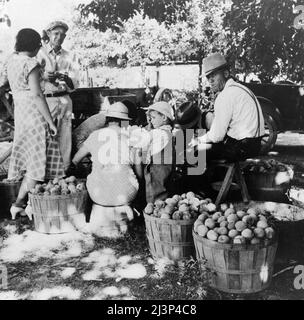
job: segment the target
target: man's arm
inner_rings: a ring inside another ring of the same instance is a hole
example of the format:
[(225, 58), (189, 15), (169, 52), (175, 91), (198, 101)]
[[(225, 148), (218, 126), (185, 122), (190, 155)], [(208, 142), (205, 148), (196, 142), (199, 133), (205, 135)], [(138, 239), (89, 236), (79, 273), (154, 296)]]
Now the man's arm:
[(64, 81), (68, 87), (72, 90), (74, 90), (74, 85), (73, 81), (67, 74), (57, 73), (57, 77), (60, 81)]
[(36, 56), (36, 60), (39, 62), (42, 72), (43, 70), (42, 78), (43, 80), (54, 84), (57, 78), (55, 72), (53, 71), (46, 71), (46, 53), (44, 52), (44, 48), (41, 48)]
[(200, 137), (192, 139), (188, 146), (193, 147), (201, 145), (201, 148), (205, 149), (204, 144), (217, 143), (223, 141), (227, 133), (228, 128), (232, 117), (232, 106), (230, 100), (225, 97), (219, 96), (216, 101), (214, 111), (214, 118), (212, 122), (210, 130), (204, 135)]
[(79, 86), (79, 61), (76, 55), (77, 54), (73, 54), (70, 60), (67, 74), (62, 74), (59, 76), (59, 80), (63, 81), (66, 83), (70, 90), (74, 90), (78, 88)]
[(218, 143), (224, 140), (227, 133), (230, 122), (231, 122), (233, 110), (232, 108), (232, 104), (229, 98), (225, 95), (226, 96), (218, 96), (217, 101), (216, 99), (215, 106), (214, 119), (211, 126), (210, 131), (209, 130), (205, 136), (201, 137), (202, 142), (207, 143)]
[(81, 160), (90, 154), (90, 152), (86, 146), (87, 145), (82, 144), (81, 148), (80, 148), (74, 156), (72, 160), (72, 164), (76, 166), (81, 162)]

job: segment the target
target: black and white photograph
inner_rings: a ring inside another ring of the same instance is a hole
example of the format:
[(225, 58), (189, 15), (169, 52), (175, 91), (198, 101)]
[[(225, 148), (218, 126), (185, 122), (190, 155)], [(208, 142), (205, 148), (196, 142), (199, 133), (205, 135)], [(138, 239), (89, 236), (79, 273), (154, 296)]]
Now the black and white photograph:
[(100, 315), (107, 319), (198, 317), (203, 314), (204, 303), (221, 300), (234, 301), (304, 300), (304, 0), (0, 0), (0, 301), (49, 300), (100, 301)]

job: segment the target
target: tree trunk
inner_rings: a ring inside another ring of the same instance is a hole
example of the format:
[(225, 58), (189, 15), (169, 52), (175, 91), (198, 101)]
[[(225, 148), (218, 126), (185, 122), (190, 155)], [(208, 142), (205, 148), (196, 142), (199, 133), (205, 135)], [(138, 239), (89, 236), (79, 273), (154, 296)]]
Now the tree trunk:
[(200, 50), (198, 54), (198, 63), (199, 69), (198, 86), (198, 105), (200, 106), (202, 100), (203, 90), (202, 80), (203, 76), (202, 63), (203, 65), (203, 52)]
[(146, 63), (142, 63), (141, 66), (141, 70), (142, 86), (145, 87), (146, 87), (146, 67), (147, 69)]

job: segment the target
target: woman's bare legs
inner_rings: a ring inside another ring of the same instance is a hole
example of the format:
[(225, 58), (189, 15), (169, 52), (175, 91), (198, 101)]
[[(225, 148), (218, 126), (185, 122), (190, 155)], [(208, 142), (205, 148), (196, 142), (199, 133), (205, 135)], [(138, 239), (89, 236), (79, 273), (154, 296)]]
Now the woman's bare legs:
[[(29, 191), (33, 188), (34, 188), (38, 181), (32, 179), (25, 176), (22, 181), (19, 191), (16, 201), (11, 207), (10, 211), (12, 216), (13, 221), (18, 213), (22, 212), (27, 203), (27, 196)], [(31, 214), (27, 213), (28, 216), (31, 221), (32, 217)]]

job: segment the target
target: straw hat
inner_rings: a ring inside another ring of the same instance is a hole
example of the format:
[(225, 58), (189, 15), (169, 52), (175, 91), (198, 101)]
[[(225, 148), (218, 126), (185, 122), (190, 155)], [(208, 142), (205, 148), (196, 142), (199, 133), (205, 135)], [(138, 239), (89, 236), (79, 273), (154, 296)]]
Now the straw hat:
[(156, 111), (164, 115), (170, 119), (172, 122), (174, 119), (174, 115), (173, 110), (170, 104), (166, 102), (162, 101), (155, 103), (148, 108), (147, 107), (147, 112), (154, 111)]
[(121, 102), (117, 102), (113, 104), (112, 104), (109, 108), (105, 114), (106, 117), (111, 117), (124, 120), (131, 120), (128, 115), (128, 108)]
[(65, 29), (67, 32), (69, 29), (69, 28), (67, 24), (62, 21), (54, 21), (52, 22), (47, 26), (45, 30), (48, 31), (50, 31), (57, 27), (61, 27)]
[(186, 129), (190, 129), (194, 127), (200, 120), (202, 115), (202, 113), (200, 109), (197, 104), (189, 101), (186, 102), (180, 105), (176, 111), (176, 121), (183, 130)]
[(219, 53), (214, 53), (203, 59), (203, 70), (206, 76), (207, 76), (216, 71), (223, 68), (224, 67), (228, 66), (228, 64), (224, 56)]

